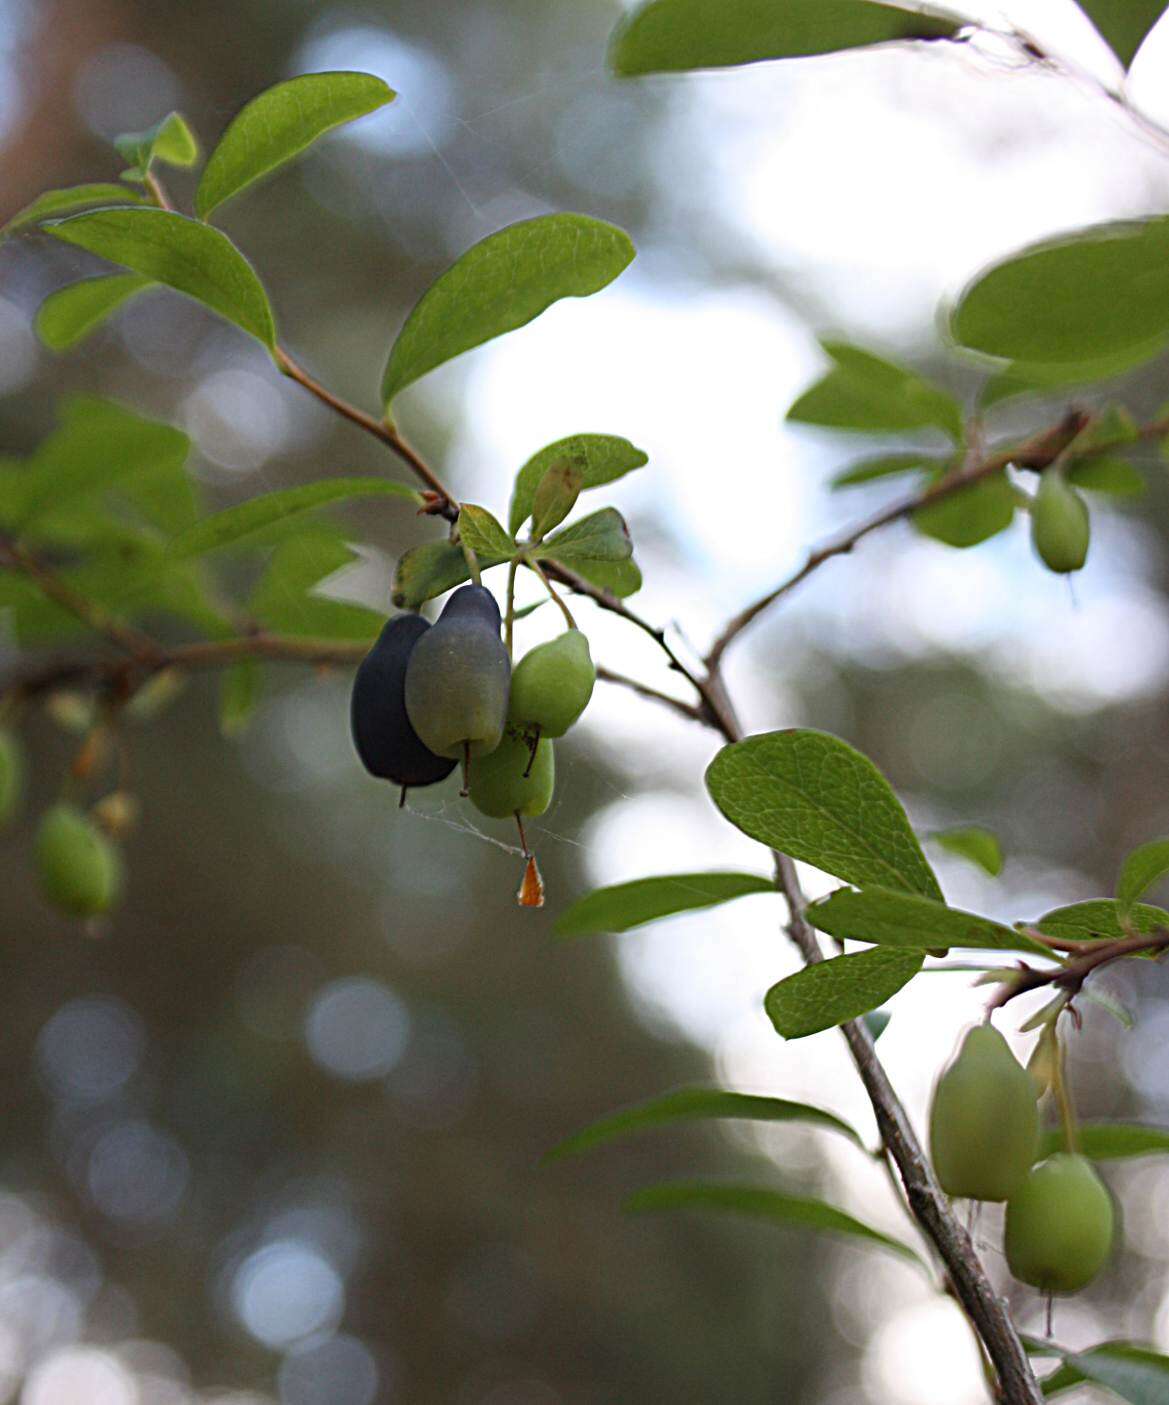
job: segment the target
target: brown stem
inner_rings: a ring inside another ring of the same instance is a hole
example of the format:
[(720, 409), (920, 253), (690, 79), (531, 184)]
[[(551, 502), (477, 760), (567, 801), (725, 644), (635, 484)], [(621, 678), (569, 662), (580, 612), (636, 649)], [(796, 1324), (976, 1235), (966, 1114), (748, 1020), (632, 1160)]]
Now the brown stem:
[(119, 621), (108, 611), (76, 591), (66, 580), (29, 550), (12, 542), (0, 541), (0, 569), (8, 569), (25, 575), (35, 582), (41, 592), (121, 650), (140, 661), (150, 661), (158, 655), (159, 647), (149, 635)]
[(1005, 982), (990, 1004), (989, 1010), (1000, 1008), (1024, 993), (1050, 985), (1068, 993), (1069, 999), (1079, 992), (1087, 978), (1092, 972), (1113, 961), (1141, 952), (1169, 950), (1169, 928), (1149, 934), (1140, 934), (1112, 941), (1098, 941), (1079, 944), (1076, 949), (1080, 954), (1054, 970), (1038, 970), (1022, 963), (1010, 982)]
[[(287, 351), (277, 345), (273, 354), (280, 371), (308, 391), (334, 412), (362, 429), (390, 448), (434, 495), (436, 500), (427, 510), (452, 522), (458, 517), (459, 503), (424, 460), (403, 438), (393, 425), (377, 419), (331, 392), (300, 366)], [(171, 211), (175, 208), (159, 178), (149, 170), (145, 177), (145, 186), (153, 202), (160, 208)]]
[(668, 707), (689, 720), (705, 723), (704, 713), (700, 708), (625, 675), (614, 671), (602, 665), (598, 665), (596, 669), (597, 679), (626, 688), (642, 697)]
[(391, 449), (438, 499), (432, 511), (452, 522), (458, 517), (459, 503), (424, 460), (403, 438), (396, 428), (338, 397), (305, 371), (283, 348), (277, 347), (275, 353), (276, 362), (281, 372), (300, 385), (334, 412), (359, 427)]
[(14, 677), (3, 686), (4, 698), (32, 699), (62, 687), (87, 685), (117, 693), (125, 701), (154, 674), (171, 668), (183, 671), (198, 671), (225, 667), (246, 658), (291, 662), (320, 667), (357, 665), (367, 650), (367, 644), (255, 633), (244, 637), (166, 647), (151, 639), (152, 652), (125, 660), (64, 658), (51, 661), (32, 672)]

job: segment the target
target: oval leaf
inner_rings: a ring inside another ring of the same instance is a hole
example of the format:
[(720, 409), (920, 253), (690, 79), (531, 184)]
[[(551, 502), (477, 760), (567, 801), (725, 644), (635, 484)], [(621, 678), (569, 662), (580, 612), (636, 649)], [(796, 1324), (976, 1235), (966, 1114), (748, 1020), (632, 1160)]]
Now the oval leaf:
[(1118, 900), (1123, 912), (1127, 913), (1142, 895), (1169, 872), (1169, 839), (1157, 839), (1140, 846), (1128, 854), (1123, 863), (1116, 890)]
[(636, 1213), (687, 1208), (704, 1208), (766, 1220), (781, 1226), (801, 1227), (856, 1238), (891, 1251), (916, 1263), (920, 1263), (919, 1257), (910, 1247), (855, 1219), (844, 1212), (816, 1199), (790, 1196), (772, 1189), (701, 1182), (673, 1182), (647, 1188), (634, 1194), (626, 1203), (625, 1210)]
[(541, 544), (536, 554), (541, 558), (549, 558), (571, 564), (579, 560), (603, 562), (620, 562), (628, 560), (632, 553), (632, 544), (624, 517), (614, 508), (604, 508), (585, 517), (556, 533)]
[[(1077, 1130), (1080, 1151), (1091, 1160), (1128, 1159), (1153, 1154), (1169, 1154), (1169, 1129), (1137, 1124), (1109, 1123), (1080, 1123)], [(1061, 1129), (1052, 1129), (1043, 1133), (1040, 1155), (1047, 1156), (1064, 1149), (1064, 1137)]]
[(199, 157), (199, 143), (189, 125), (180, 113), (172, 112), (148, 130), (140, 133), (129, 133), (115, 138), (114, 146), (132, 168), (131, 172), (124, 173), (124, 178), (143, 180), (155, 160), (175, 167), (188, 168), (194, 165)]
[(169, 286), (212, 309), (247, 332), (272, 351), (275, 345), (275, 326), (267, 296), (253, 268), (223, 233), (175, 212), (146, 206), (124, 209), (103, 209), (45, 225), (52, 235)]
[(550, 531), (560, 525), (572, 510), (583, 488), (583, 476), (580, 469), (566, 459), (556, 462), (543, 476), (537, 488), (532, 504), (532, 534), (537, 539), (541, 539)]
[(895, 794), (874, 764), (848, 744), (826, 733), (810, 730), (790, 730), (764, 734), (727, 746), (717, 755), (705, 774), (708, 790), (726, 818), (757, 841), (856, 885), (871, 883), (941, 899), (941, 889)]
[(1149, 341), (1169, 332), (1169, 220), (1163, 217), (1140, 222), (1094, 226), (1075, 236), (1039, 243), (983, 272), (963, 293), (952, 319), (953, 334), (961, 345), (1012, 360), (1053, 363), (1090, 361)]
[[(1128, 935), (1121, 921), (1123, 915), (1120, 903), (1110, 899), (1089, 900), (1052, 910), (1033, 925), (1045, 935), (1073, 940), (1119, 940)], [(1126, 916), (1131, 929), (1140, 934), (1147, 934), (1169, 925), (1169, 912), (1152, 905), (1136, 903)]]
[(400, 391), (443, 363), (498, 336), (525, 325), (561, 298), (587, 296), (606, 286), (631, 262), (635, 252), (628, 235), (614, 226), (583, 215), (566, 213), (544, 216), (511, 225), (476, 244), (432, 284), (410, 314), (391, 351), (383, 378), (382, 395), (387, 409)]
[[(912, 516), (913, 525), (922, 534), (951, 547), (963, 549), (981, 544), (1011, 525), (1017, 508), (1016, 493), (1004, 474), (995, 474), (990, 477), (916, 510)], [(944, 480), (944, 469), (931, 486)]]
[(1009, 927), (981, 916), (949, 907), (925, 896), (873, 887), (859, 891), (843, 889), (806, 908), (806, 917), (814, 927), (832, 936), (924, 951), (947, 946), (968, 948), (1019, 951), (1044, 956), (1053, 955), (1047, 948)]
[(458, 520), (458, 528), (461, 539), (473, 552), (489, 557), (510, 557), (516, 550), (516, 544), (501, 525), (487, 509), (473, 504), (462, 504)]
[(862, 1016), (884, 1004), (918, 973), (924, 959), (924, 952), (875, 947), (861, 952), (834, 957), (804, 968), (774, 985), (765, 996), (765, 1008), (777, 1032), (787, 1040), (806, 1037)]
[(10, 233), (46, 218), (91, 206), (123, 203), (129, 205), (142, 203), (142, 197), (124, 186), (111, 183), (91, 183), (44, 192), (10, 219), (0, 230), (0, 235)]
[(938, 461), (920, 453), (906, 453), (870, 457), (859, 461), (833, 475), (828, 484), (833, 490), (866, 484), (875, 480), (925, 470), (934, 473), (940, 466)]
[(874, 4), (867, 0), (717, 0), (652, 0), (634, 12), (615, 30), (608, 59), (614, 71), (621, 76), (741, 65), (768, 60), (815, 55), (898, 40), (950, 38), (959, 30), (959, 22), (909, 11), (887, 3)]
[(999, 876), (1003, 867), (1003, 856), (1000, 843), (996, 835), (987, 828), (979, 826), (963, 826), (936, 832), (929, 837), (932, 842), (947, 851), (966, 859), (992, 876)]
[(720, 1089), (695, 1087), (679, 1089), (605, 1117), (562, 1142), (545, 1155), (545, 1162), (577, 1154), (635, 1132), (687, 1121), (714, 1119), (726, 1120), (735, 1119), (770, 1122), (806, 1122), (841, 1133), (863, 1149), (861, 1137), (852, 1127), (831, 1113), (809, 1105), (777, 1098), (732, 1092)]
[(421, 495), (406, 485), (389, 480), (371, 477), (356, 477), (326, 480), (274, 492), (250, 500), (204, 519), (176, 537), (171, 544), (171, 554), (180, 558), (189, 558), (239, 542), (290, 516), (327, 504), (358, 497), (377, 496), (393, 496), (421, 503)]
[(98, 327), (112, 314), (138, 293), (152, 286), (152, 280), (138, 273), (99, 276), (74, 283), (51, 294), (42, 303), (35, 317), (35, 329), (42, 343), (51, 350), (60, 352), (73, 347)]
[(747, 895), (775, 891), (774, 880), (750, 874), (731, 872), (681, 874), (647, 878), (601, 888), (578, 900), (557, 920), (554, 930), (559, 937), (566, 938), (602, 933), (620, 933), (678, 913), (703, 909)]
[[(392, 603), (400, 609), (417, 610), (421, 605), (470, 579), (470, 570), (461, 547), (448, 541), (434, 541), (421, 544), (406, 551), (397, 563), (392, 590)], [(502, 563), (507, 557), (479, 556), (478, 564), (483, 571)]]
[(212, 211), (269, 173), (287, 163), (328, 131), (376, 110), (393, 100), (396, 93), (373, 74), (354, 72), (327, 72), (300, 76), (271, 87), (249, 102), (233, 119), (207, 163), (196, 194), (196, 208), (200, 218), (206, 219)]
[(794, 402), (787, 415), (788, 421), (871, 433), (900, 432), (936, 427), (958, 442), (963, 436), (963, 413), (957, 401), (917, 373), (866, 350), (845, 343), (825, 340), (820, 345), (835, 364), (827, 374)]
[(1169, 1358), (1147, 1349), (1123, 1344), (1107, 1344), (1084, 1353), (1064, 1355), (1064, 1367), (1050, 1383), (1044, 1382), (1046, 1394), (1086, 1381), (1102, 1386), (1130, 1405), (1164, 1405), (1169, 1396)]
[(640, 569), (632, 559), (617, 561), (600, 561), (583, 558), (572, 560), (572, 570), (592, 584), (608, 592), (617, 598), (624, 599), (636, 593), (642, 587), (642, 577)]
[(611, 482), (648, 463), (647, 455), (622, 437), (595, 434), (578, 434), (557, 441), (543, 448), (525, 463), (516, 477), (509, 513), (509, 531), (516, 533), (531, 513), (537, 488), (548, 470), (558, 462), (567, 462), (580, 471), (582, 491)]

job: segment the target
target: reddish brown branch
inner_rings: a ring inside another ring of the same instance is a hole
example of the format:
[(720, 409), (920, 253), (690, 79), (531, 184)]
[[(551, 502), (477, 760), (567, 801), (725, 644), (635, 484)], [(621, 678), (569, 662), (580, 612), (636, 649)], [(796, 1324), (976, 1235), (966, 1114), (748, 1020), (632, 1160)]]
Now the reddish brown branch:
[(1139, 934), (1113, 941), (1092, 941), (1075, 944), (1076, 956), (1055, 969), (1039, 970), (1021, 963), (1009, 982), (1005, 981), (989, 1005), (990, 1010), (1000, 1008), (1019, 996), (1033, 990), (1051, 986), (1065, 992), (1070, 1000), (1081, 990), (1086, 980), (1094, 971), (1114, 961), (1142, 952), (1162, 951), (1169, 948), (1169, 928), (1150, 934)]

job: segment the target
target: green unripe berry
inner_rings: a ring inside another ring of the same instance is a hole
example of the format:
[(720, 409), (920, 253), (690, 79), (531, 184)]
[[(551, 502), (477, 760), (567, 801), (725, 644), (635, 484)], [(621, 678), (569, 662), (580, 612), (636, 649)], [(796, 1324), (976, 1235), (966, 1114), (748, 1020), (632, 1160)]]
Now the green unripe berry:
[(930, 1151), (935, 1170), (943, 1189), (952, 1196), (992, 1201), (1007, 1200), (1022, 1184), (1036, 1156), (1039, 1130), (1036, 1089), (1030, 1074), (1014, 1057), (1001, 1033), (985, 1023), (969, 1031), (954, 1061), (942, 1074), (935, 1089), (930, 1116)]
[(53, 807), (42, 818), (36, 839), (35, 859), (42, 892), (54, 906), (72, 916), (85, 917), (109, 911), (119, 899), (122, 882), (122, 866), (119, 852), (106, 835), (76, 807), (61, 802)]
[(1084, 566), (1090, 543), (1090, 521), (1087, 507), (1083, 499), (1057, 469), (1050, 469), (1042, 473), (1039, 487), (1031, 506), (1032, 541), (1037, 554), (1049, 569), (1058, 573), (1073, 573)]
[(512, 678), (508, 720), (517, 726), (538, 731), (540, 735), (554, 738), (563, 736), (582, 714), (591, 698), (596, 679), (596, 669), (591, 657), (587, 638), (580, 630), (570, 629), (551, 641), (538, 645), (527, 653), (515, 668)]
[(492, 594), (481, 586), (466, 585), (453, 594), (435, 624), (418, 640), (410, 654), (405, 673), (404, 704), (411, 725), (424, 746), (437, 756), (450, 758), (481, 757), (498, 747), (506, 719), (511, 668), (508, 656), (500, 638), (500, 613)]
[(24, 762), (23, 753), (18, 739), (9, 731), (0, 729), (0, 825), (5, 825), (12, 820), (20, 803), (24, 786)]
[(1009, 1268), (1016, 1278), (1047, 1292), (1074, 1293), (1091, 1281), (1106, 1263), (1112, 1248), (1114, 1232), (1114, 1210), (1111, 1196), (1090, 1162), (1080, 1155), (1063, 1153), (1054, 1155), (1034, 1167), (1017, 1193), (1007, 1203), (1005, 1226), (1005, 1247)]
[(479, 759), (472, 769), (469, 792), (471, 801), (483, 814), (500, 819), (515, 816), (538, 816), (547, 810), (553, 795), (555, 776), (553, 743), (542, 738), (536, 747), (534, 756), (522, 734), (508, 730), (494, 752)]

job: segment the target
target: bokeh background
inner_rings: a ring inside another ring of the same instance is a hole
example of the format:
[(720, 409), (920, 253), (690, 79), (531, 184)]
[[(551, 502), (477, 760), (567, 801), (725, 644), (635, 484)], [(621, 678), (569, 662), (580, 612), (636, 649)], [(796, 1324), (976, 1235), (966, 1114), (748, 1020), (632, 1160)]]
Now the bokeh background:
[[(682, 1129), (543, 1168), (547, 1148), (608, 1108), (699, 1079), (818, 1102), (872, 1130), (838, 1035), (782, 1044), (761, 1012), (762, 992), (793, 966), (775, 901), (761, 897), (618, 939), (555, 944), (554, 915), (589, 886), (656, 872), (763, 862), (763, 855), (718, 820), (700, 785), (712, 737), (622, 691), (600, 689), (587, 720), (560, 749), (560, 796), (534, 833), (550, 895), (543, 913), (518, 913), (510, 833), (471, 823), (452, 788), (416, 799), (413, 814), (358, 770), (347, 739), (346, 678), (272, 669), (254, 728), (236, 743), (218, 735), (213, 681), (201, 680), (131, 740), (144, 821), (129, 845), (130, 897), (105, 935), (89, 940), (43, 908), (28, 873), (31, 828), (77, 741), (43, 716), (29, 730), (36, 761), (28, 818), (1, 845), (0, 1402), (86, 1405), (595, 1405), (616, 1401), (962, 1405), (987, 1398), (965, 1324), (914, 1270), (862, 1250), (739, 1223), (624, 1218), (622, 1197), (645, 1182), (703, 1171), (820, 1193), (885, 1228), (908, 1234), (879, 1171), (846, 1145), (800, 1130)], [(629, 228), (640, 257), (616, 285), (442, 369), (401, 398), (402, 423), (463, 496), (503, 510), (515, 469), (545, 442), (582, 430), (624, 434), (649, 452), (650, 468), (615, 486), (648, 580), (639, 608), (702, 645), (724, 617), (795, 565), (807, 545), (886, 499), (883, 488), (830, 497), (829, 473), (876, 445), (783, 425), (783, 410), (821, 368), (815, 334), (831, 330), (905, 358), (970, 393), (978, 376), (939, 346), (935, 308), (983, 262), (1035, 236), (1097, 219), (1166, 209), (1169, 152), (1098, 91), (1119, 72), (1071, 0), (1019, 0), (1007, 10), (1080, 70), (1058, 77), (992, 40), (631, 83), (603, 71), (614, 0), (352, 0), (0, 0), (0, 177), (5, 217), (44, 188), (117, 174), (108, 139), (180, 107), (208, 143), (259, 88), (314, 68), (358, 68), (381, 74), (402, 96), (234, 206), (223, 224), (262, 270), (291, 349), (334, 389), (372, 408), (388, 341), (427, 282), (469, 244), (518, 217), (576, 208)], [(1150, 453), (1144, 501), (1097, 512), (1093, 556), (1072, 590), (1032, 562), (1023, 525), (973, 553), (954, 552), (898, 526), (822, 572), (730, 655), (729, 677), (751, 727), (819, 725), (861, 746), (891, 776), (920, 827), (980, 821), (1001, 833), (1009, 861), (999, 881), (939, 859), (949, 898), (1012, 920), (1109, 889), (1123, 851), (1169, 829), (1169, 524), (1163, 465)], [(144, 296), (82, 353), (56, 361), (38, 350), (29, 321), (44, 293), (90, 267), (78, 253), (30, 236), (0, 250), (0, 425), (5, 453), (26, 453), (52, 426), (56, 398), (82, 389), (183, 425), (211, 504), (327, 474), (386, 468), (377, 448), (279, 378), (246, 338), (169, 293)], [(1107, 1170), (1125, 1205), (1126, 1251), (1091, 1291), (1059, 1308), (1057, 1334), (1073, 1347), (1121, 1334), (1169, 1347), (1167, 1171), (1153, 1159)], [(1140, 1017), (1130, 1034), (1090, 1007), (1073, 1055), (1073, 1082), (1086, 1115), (1169, 1117), (1169, 986), (1157, 966), (1105, 976)], [(928, 976), (897, 1000), (880, 1048), (920, 1122), (933, 1076), (981, 1002), (966, 976)], [(394, 557), (427, 528), (388, 508), (361, 513), (362, 563), (336, 589), (384, 609)], [(652, 648), (582, 605), (598, 658), (669, 688)], [(1135, 63), (1130, 96), (1168, 121), (1169, 25)], [(1140, 414), (1161, 405), (1168, 367), (1155, 363), (1122, 387)], [(1003, 432), (1058, 414), (1059, 401), (1002, 412)], [(992, 1270), (1002, 1278), (994, 1214), (981, 1225)], [(1039, 1303), (1013, 1289), (1021, 1323), (1039, 1329)], [(528, 641), (555, 627), (538, 613)], [(995, 4), (965, 10), (1002, 23)]]

